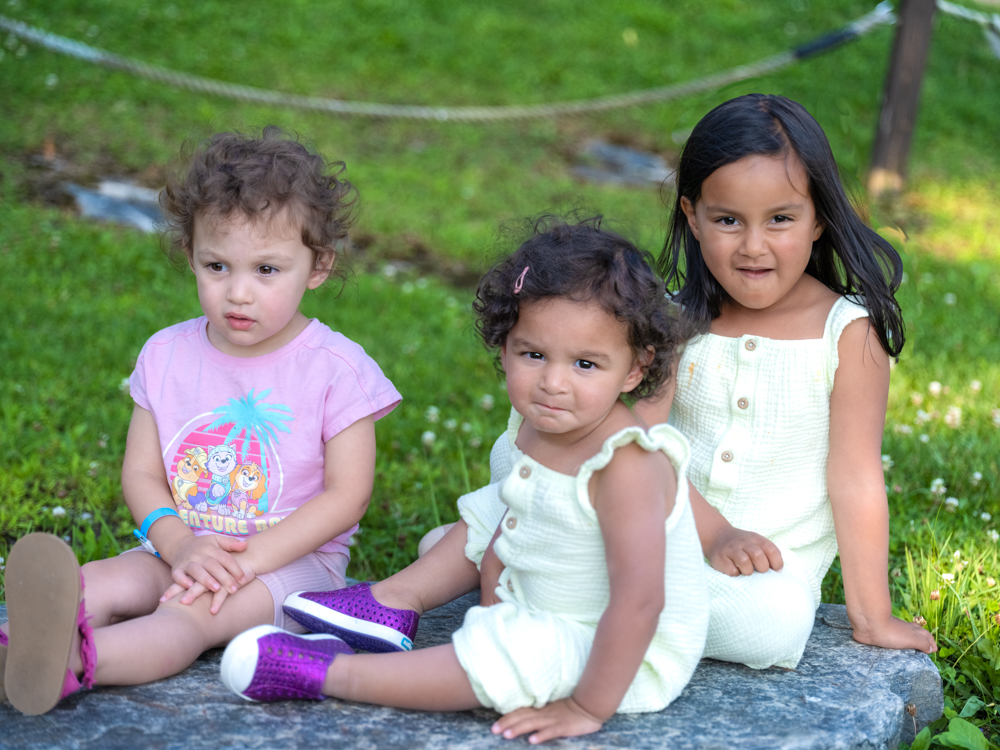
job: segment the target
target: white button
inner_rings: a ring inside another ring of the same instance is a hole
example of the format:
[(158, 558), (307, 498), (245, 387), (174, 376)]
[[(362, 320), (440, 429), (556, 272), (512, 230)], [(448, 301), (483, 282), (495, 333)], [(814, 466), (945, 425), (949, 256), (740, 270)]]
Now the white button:
[(731, 451), (725, 450), (727, 451), (723, 451), (720, 457), (723, 462), (730, 462), (734, 459), (734, 455)]

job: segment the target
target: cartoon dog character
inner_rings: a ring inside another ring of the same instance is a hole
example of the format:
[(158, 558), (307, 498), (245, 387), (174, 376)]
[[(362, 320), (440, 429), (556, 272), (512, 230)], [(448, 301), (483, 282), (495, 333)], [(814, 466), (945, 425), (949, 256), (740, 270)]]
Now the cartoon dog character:
[(177, 465), (177, 473), (171, 484), (172, 493), (175, 502), (179, 508), (192, 509), (191, 498), (196, 496), (198, 492), (197, 481), (204, 473), (208, 457), (206, 451), (200, 447), (194, 447), (185, 450), (185, 456)]
[(206, 469), (212, 476), (211, 483), (205, 500), (196, 507), (199, 512), (205, 512), (211, 507), (216, 508), (220, 515), (228, 515), (224, 502), (231, 491), (231, 475), (238, 463), (235, 450), (228, 444), (214, 446), (208, 454)]
[(258, 510), (256, 504), (266, 489), (266, 478), (262, 469), (258, 464), (251, 462), (236, 467), (230, 477), (233, 488), (229, 496), (229, 510), (234, 517), (241, 519), (256, 517)]

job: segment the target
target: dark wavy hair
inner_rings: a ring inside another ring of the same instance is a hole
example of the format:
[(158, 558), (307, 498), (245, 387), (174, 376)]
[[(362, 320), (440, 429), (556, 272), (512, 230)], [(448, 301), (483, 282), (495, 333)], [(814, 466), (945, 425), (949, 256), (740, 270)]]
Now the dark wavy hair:
[[(571, 224), (549, 214), (532, 220), (532, 236), (513, 253), (493, 265), (481, 279), (473, 306), (477, 315), (476, 329), (487, 347), (496, 351), (496, 366), (500, 369), (499, 349), (503, 347), (510, 331), (518, 321), (520, 305), (524, 302), (564, 296), (580, 302), (594, 300), (627, 326), (629, 344), (637, 356), (652, 347), (654, 354), (641, 382), (630, 394), (640, 399), (652, 395), (668, 377), (675, 348), (687, 336), (675, 307), (665, 297), (664, 284), (652, 269), (653, 258), (623, 237), (601, 227), (602, 217), (596, 216)], [(523, 284), (516, 293), (515, 286), (523, 273)]]
[(302, 243), (313, 250), (316, 267), (322, 267), (336, 251), (336, 244), (347, 237), (347, 231), (354, 219), (358, 193), (351, 183), (340, 177), (346, 167), (343, 162), (328, 163), (277, 127), (268, 126), (257, 137), (230, 131), (213, 135), (190, 154), (185, 168), (169, 178), (160, 196), (160, 203), (167, 217), (168, 254), (174, 259), (190, 257), (196, 216), (209, 216), (225, 219), (237, 215), (268, 221), (288, 210), (290, 219), (300, 224)]
[[(717, 169), (752, 155), (785, 156), (794, 151), (805, 168), (817, 218), (826, 228), (813, 245), (806, 272), (840, 295), (855, 295), (868, 311), (872, 327), (885, 351), (898, 358), (905, 340), (903, 318), (895, 296), (902, 277), (902, 261), (893, 246), (864, 223), (845, 194), (828, 140), (819, 124), (800, 104), (779, 95), (749, 94), (725, 102), (711, 111), (696, 125), (682, 151), (677, 173), (677, 193), (665, 246), (658, 265), (668, 287), (677, 290), (674, 298), (703, 332), (720, 313), (720, 305), (728, 296), (704, 263), (699, 242), (692, 233), (680, 205), (684, 196), (694, 204), (699, 199), (702, 183)], [(686, 262), (682, 272), (681, 256)]]

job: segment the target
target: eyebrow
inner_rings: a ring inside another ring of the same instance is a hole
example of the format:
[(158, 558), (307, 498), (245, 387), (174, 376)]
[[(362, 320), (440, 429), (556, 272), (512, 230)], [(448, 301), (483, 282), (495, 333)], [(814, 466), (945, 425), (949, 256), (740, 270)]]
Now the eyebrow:
[[(779, 213), (783, 211), (796, 210), (801, 210), (805, 207), (803, 203), (790, 203), (768, 209), (768, 213)], [(725, 206), (715, 205), (706, 205), (705, 212), (733, 214), (739, 211), (734, 211)]]

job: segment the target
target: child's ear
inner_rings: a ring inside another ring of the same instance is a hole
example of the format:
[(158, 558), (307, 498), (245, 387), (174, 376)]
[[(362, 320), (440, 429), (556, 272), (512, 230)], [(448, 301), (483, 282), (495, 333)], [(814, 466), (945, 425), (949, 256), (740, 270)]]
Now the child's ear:
[(310, 275), (307, 285), (307, 289), (316, 289), (328, 278), (333, 268), (336, 261), (336, 252), (331, 250), (317, 255), (313, 270)]
[(818, 240), (825, 230), (825, 224), (817, 219), (815, 223), (812, 241), (815, 242)]
[(655, 353), (655, 349), (651, 346), (647, 346), (645, 351), (637, 355), (621, 389), (623, 393), (630, 392), (636, 388), (641, 382), (645, 376), (647, 369), (654, 359)]
[(680, 206), (687, 219), (689, 227), (695, 238), (700, 241), (699, 232), (696, 221), (695, 206), (688, 197), (682, 196), (680, 200)]

